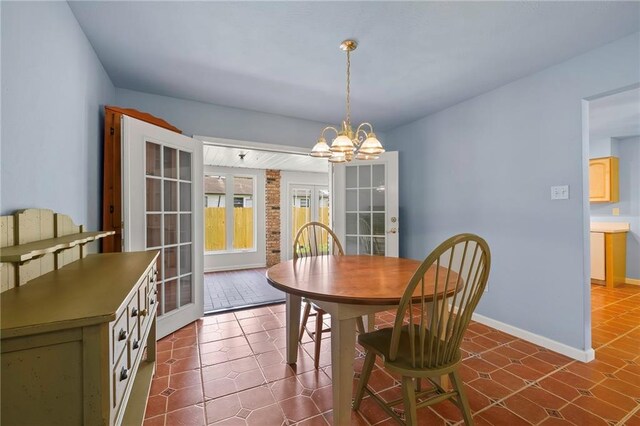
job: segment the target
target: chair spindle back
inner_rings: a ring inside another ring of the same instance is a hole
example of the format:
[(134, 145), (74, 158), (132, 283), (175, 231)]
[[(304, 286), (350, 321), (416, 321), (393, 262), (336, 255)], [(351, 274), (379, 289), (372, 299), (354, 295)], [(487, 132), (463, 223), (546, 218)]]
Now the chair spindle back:
[[(461, 342), (472, 315), (486, 287), (490, 268), (490, 250), (485, 240), (473, 234), (459, 234), (445, 241), (432, 252), (422, 263), (409, 282), (397, 311), (391, 342), (390, 359), (395, 361), (398, 351), (403, 325), (409, 324), (409, 341), (413, 368), (437, 368), (455, 361), (458, 355)], [(446, 294), (447, 297), (432, 297), (438, 293)]]
[(344, 255), (342, 246), (334, 232), (325, 224), (318, 222), (308, 222), (300, 228), (295, 238), (293, 248), (293, 260), (304, 257), (327, 255)]

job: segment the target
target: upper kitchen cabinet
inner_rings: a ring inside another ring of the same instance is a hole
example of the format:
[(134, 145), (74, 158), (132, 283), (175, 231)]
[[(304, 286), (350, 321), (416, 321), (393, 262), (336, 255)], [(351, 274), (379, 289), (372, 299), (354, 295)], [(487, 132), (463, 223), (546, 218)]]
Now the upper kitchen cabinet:
[(619, 183), (618, 176), (619, 172), (618, 157), (603, 157), (599, 158), (590, 159), (589, 168), (589, 188), (590, 202), (607, 202), (611, 203), (619, 201)]

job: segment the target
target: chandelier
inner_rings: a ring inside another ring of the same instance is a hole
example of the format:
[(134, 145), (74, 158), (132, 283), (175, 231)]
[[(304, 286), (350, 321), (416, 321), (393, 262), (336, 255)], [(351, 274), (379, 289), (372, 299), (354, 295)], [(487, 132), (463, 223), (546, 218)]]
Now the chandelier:
[[(354, 40), (346, 40), (341, 43), (340, 48), (347, 53), (346, 106), (346, 120), (342, 121), (341, 131), (331, 125), (323, 129), (320, 136), (312, 149), (310, 155), (314, 157), (328, 158), (330, 162), (337, 163), (349, 162), (354, 159), (363, 160), (373, 160), (379, 158), (379, 155), (385, 151), (381, 143), (376, 137), (371, 124), (367, 122), (360, 124), (354, 132), (351, 125), (350, 104), (350, 53), (357, 48), (357, 42)], [(325, 133), (330, 130), (336, 133), (336, 136), (329, 147), (325, 138)]]

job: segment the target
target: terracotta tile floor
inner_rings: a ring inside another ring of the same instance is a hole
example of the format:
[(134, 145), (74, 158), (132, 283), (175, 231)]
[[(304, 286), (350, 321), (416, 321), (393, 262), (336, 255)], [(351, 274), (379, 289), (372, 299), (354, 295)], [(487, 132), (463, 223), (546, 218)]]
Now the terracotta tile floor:
[[(147, 406), (145, 425), (195, 425), (216, 424), (239, 425), (331, 425), (331, 376), (329, 339), (323, 342), (319, 371), (313, 369), (312, 344), (306, 337), (300, 350), (298, 364), (292, 368), (284, 363), (283, 356), (285, 344), (284, 313), (283, 304), (205, 317), (158, 342), (158, 365)], [(461, 371), (477, 425), (640, 425), (640, 287), (626, 286), (612, 291), (595, 285), (592, 289), (593, 346), (596, 350), (596, 360), (588, 364), (575, 361), (478, 323), (471, 324), (462, 345), (465, 357)], [(461, 416), (453, 404), (447, 402), (419, 411), (420, 424), (445, 425), (460, 423)], [(393, 425), (384, 411), (367, 398), (362, 403), (361, 411), (352, 415), (353, 425)], [(392, 399), (399, 395), (399, 385), (395, 379), (377, 366), (369, 383), (383, 398)], [(377, 314), (377, 327), (389, 326), (394, 316), (391, 312)], [(358, 352), (355, 364), (357, 372), (362, 366), (362, 354)]]

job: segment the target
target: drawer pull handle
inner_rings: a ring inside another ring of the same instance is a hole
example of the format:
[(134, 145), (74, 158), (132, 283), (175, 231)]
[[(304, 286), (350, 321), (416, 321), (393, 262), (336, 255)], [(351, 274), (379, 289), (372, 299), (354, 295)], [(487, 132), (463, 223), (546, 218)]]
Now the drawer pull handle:
[(128, 335), (127, 331), (123, 329), (120, 329), (119, 334), (118, 341), (126, 340), (126, 339)]
[(126, 380), (128, 377), (129, 376), (128, 371), (125, 367), (122, 367), (120, 374), (120, 378), (119, 376), (120, 381)]
[(139, 341), (136, 339), (134, 339), (133, 345), (133, 349), (138, 349), (139, 347)]
[(134, 317), (138, 316), (138, 310), (137, 308), (133, 308), (131, 314), (132, 317)]
[(148, 313), (148, 310), (146, 309), (144, 309), (140, 311), (140, 315), (141, 317), (145, 317)]

